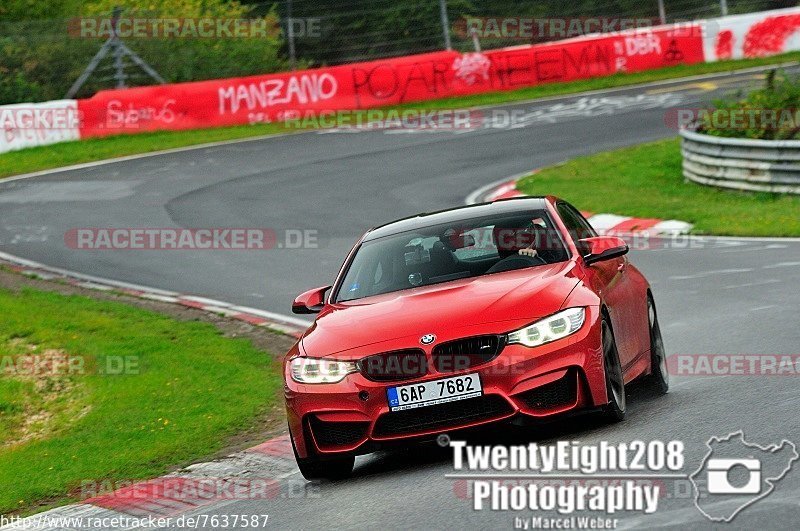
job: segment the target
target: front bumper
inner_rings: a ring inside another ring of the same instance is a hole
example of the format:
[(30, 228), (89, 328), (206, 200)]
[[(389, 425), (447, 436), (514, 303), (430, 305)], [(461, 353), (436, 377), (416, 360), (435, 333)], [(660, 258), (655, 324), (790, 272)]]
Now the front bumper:
[[(340, 453), (368, 453), (381, 446), (519, 417), (536, 420), (607, 403), (600, 336), (600, 316), (598, 307), (588, 307), (584, 327), (569, 337), (535, 348), (508, 344), (497, 358), (487, 363), (464, 371), (439, 373), (432, 369), (425, 377), (399, 382), (374, 382), (357, 373), (349, 375), (340, 383), (312, 385), (296, 383), (286, 372), (285, 394), (289, 427), (299, 456), (320, 455), (334, 455)], [(386, 388), (442, 378), (468, 373), (479, 373), (483, 388), (483, 396), (432, 406), (394, 412), (389, 411)]]

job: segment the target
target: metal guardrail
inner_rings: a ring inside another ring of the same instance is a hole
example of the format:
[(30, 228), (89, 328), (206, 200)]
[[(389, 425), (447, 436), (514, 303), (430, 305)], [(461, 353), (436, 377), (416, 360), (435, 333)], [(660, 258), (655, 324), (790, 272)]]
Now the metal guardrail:
[(679, 132), (682, 139), (683, 173), (686, 179), (701, 184), (745, 191), (800, 194), (800, 140), (780, 141), (724, 138), (701, 134), (685, 129)]

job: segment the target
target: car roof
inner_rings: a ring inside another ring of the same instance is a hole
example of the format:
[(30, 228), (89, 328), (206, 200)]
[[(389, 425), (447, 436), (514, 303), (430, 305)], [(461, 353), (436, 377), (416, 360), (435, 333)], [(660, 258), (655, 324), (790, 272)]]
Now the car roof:
[(473, 218), (479, 218), (490, 215), (509, 214), (537, 209), (545, 209), (548, 201), (553, 202), (558, 200), (551, 196), (538, 196), (503, 199), (491, 202), (460, 207), (429, 213), (425, 213), (391, 222), (372, 229), (365, 235), (363, 241), (369, 241), (388, 236), (441, 224), (453, 223)]

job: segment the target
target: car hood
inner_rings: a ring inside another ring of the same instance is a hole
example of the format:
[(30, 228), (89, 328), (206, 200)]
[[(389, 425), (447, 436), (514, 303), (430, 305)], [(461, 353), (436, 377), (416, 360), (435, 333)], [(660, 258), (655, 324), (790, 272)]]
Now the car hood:
[(576, 276), (574, 260), (560, 263), (488, 275), (395, 292), (327, 306), (302, 338), (302, 346), (307, 356), (323, 357), (357, 349), (359, 355), (363, 354), (361, 347), (372, 346), (371, 351), (419, 346), (420, 336), (435, 333), (439, 342), (466, 336), (510, 331), (558, 311), (579, 280)]

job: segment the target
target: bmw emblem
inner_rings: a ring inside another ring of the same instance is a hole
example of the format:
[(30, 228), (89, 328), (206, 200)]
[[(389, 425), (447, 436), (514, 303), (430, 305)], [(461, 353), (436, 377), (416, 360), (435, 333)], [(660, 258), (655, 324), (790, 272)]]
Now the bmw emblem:
[(429, 345), (433, 343), (436, 339), (436, 336), (433, 334), (426, 334), (420, 338), (420, 342), (425, 345)]

